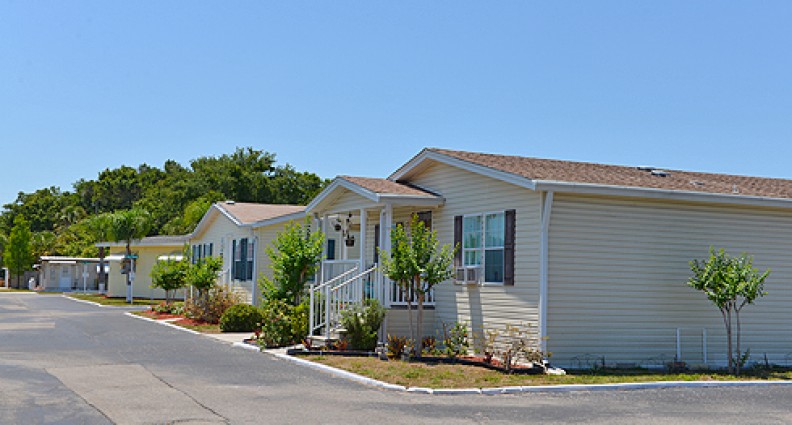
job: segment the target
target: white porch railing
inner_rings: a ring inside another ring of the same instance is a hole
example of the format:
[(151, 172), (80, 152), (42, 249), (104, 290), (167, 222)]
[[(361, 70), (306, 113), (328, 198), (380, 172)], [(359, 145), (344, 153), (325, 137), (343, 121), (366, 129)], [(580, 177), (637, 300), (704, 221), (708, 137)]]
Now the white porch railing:
[[(366, 299), (377, 299), (383, 305), (387, 307), (407, 305), (408, 294), (395, 284), (380, 273), (377, 264), (360, 272), (359, 261), (340, 260), (324, 261), (322, 271), (323, 283), (310, 286), (309, 337), (319, 334), (329, 337), (332, 330), (339, 326), (342, 311), (353, 305), (362, 303)], [(431, 306), (435, 304), (434, 292), (430, 291), (425, 297), (424, 305)], [(411, 301), (415, 307), (416, 299), (413, 293)]]
[(360, 260), (326, 260), (322, 262), (322, 276), (321, 283), (327, 282), (352, 269), (360, 267)]
[[(408, 294), (398, 285), (391, 281), (388, 281), (389, 290), (387, 294), (388, 297), (386, 306), (407, 306)], [(434, 291), (430, 290), (425, 296), (424, 301), (424, 306), (435, 305), (435, 300)], [(411, 293), (410, 301), (414, 307), (417, 302), (417, 297)]]
[(358, 273), (358, 267), (350, 269), (320, 285), (310, 287), (310, 309), (309, 313), (310, 335), (316, 335), (317, 331), (321, 331), (324, 336), (329, 337), (332, 330), (338, 327), (340, 322), (341, 312), (352, 305), (360, 304), (367, 295), (365, 289), (369, 284), (372, 276), (376, 274), (377, 267), (373, 266), (367, 270)]

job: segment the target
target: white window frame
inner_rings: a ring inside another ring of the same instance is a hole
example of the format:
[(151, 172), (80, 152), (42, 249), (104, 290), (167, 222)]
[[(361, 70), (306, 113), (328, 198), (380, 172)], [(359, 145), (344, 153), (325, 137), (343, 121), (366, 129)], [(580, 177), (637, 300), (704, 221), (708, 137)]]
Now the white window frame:
[[(462, 267), (471, 267), (476, 265), (468, 266), (465, 262), (465, 252), (478, 251), (481, 255), (481, 262), (478, 266), (482, 276), (481, 284), (489, 286), (504, 286), (505, 276), (502, 276), (501, 282), (486, 282), (486, 251), (492, 251), (499, 250), (503, 252), (503, 270), (505, 274), (505, 239), (506, 223), (505, 210), (491, 211), (463, 215), (462, 234)], [(502, 239), (504, 244), (499, 247), (486, 247), (486, 217), (489, 215), (502, 215), (504, 223)], [(464, 248), (465, 238), (465, 219), (471, 217), (481, 217), (481, 246), (477, 248)]]

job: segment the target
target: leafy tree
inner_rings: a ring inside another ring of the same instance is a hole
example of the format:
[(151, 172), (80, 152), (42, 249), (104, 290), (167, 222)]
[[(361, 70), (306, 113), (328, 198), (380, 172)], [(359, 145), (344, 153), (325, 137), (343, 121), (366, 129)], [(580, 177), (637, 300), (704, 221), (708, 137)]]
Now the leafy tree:
[(40, 231), (32, 234), (31, 247), (34, 257), (57, 254), (55, 243), (56, 243), (56, 234), (51, 231)]
[(299, 304), (305, 291), (305, 286), (310, 277), (316, 273), (323, 250), (324, 235), (321, 231), (311, 232), (309, 228), (309, 221), (307, 218), (303, 223), (293, 222), (287, 224), (283, 232), (279, 233), (266, 249), (267, 254), (271, 261), (270, 267), (273, 272), (273, 278), (262, 275), (265, 297), (269, 299), (279, 299), (288, 301), (295, 306)]
[(17, 276), (17, 286), (19, 286), (21, 277), (24, 272), (31, 269), (35, 259), (31, 247), (31, 242), (32, 236), (29, 223), (23, 216), (19, 215), (14, 220), (14, 225), (8, 238), (4, 255), (5, 264), (9, 267), (10, 271)]
[[(98, 216), (94, 219), (93, 226), (97, 233), (102, 234), (110, 241), (115, 242), (123, 242), (125, 245), (125, 252), (127, 260), (132, 257), (131, 244), (133, 241), (141, 239), (147, 235), (151, 227), (151, 215), (145, 210), (137, 208), (136, 209), (124, 210), (113, 213), (106, 213)], [(131, 303), (133, 298), (131, 273), (126, 273), (127, 291), (127, 301)]]
[(32, 193), (19, 193), (15, 202), (4, 205), (0, 218), (0, 233), (9, 234), (16, 216), (21, 214), (31, 223), (31, 232), (55, 232), (54, 244), (46, 247), (49, 253), (59, 255), (73, 255), (78, 252), (96, 256), (96, 249), (93, 245), (98, 239), (107, 240), (92, 233), (90, 227), (80, 223), (86, 220), (90, 222), (100, 214), (135, 208), (147, 210), (151, 217), (151, 234), (183, 234), (192, 231), (209, 203), (224, 199), (251, 202), (305, 204), (328, 183), (312, 173), (298, 171), (289, 165), (275, 166), (275, 154), (249, 148), (239, 148), (232, 154), (197, 158), (187, 167), (171, 160), (166, 161), (162, 169), (144, 164), (137, 167), (124, 166), (114, 169), (105, 169), (94, 179), (81, 179), (73, 184), (73, 192), (62, 191), (56, 187), (43, 188)]
[(209, 292), (217, 283), (218, 274), (222, 269), (222, 259), (219, 257), (205, 257), (200, 261), (187, 267), (185, 278), (186, 284), (195, 288), (198, 292), (199, 304), (205, 303)]
[(185, 259), (188, 257), (184, 255), (184, 259), (176, 261), (169, 260), (165, 261), (158, 261), (153, 267), (151, 273), (152, 287), (156, 288), (160, 288), (164, 290), (166, 295), (165, 303), (170, 305), (171, 299), (171, 292), (184, 288), (187, 284), (187, 271), (189, 267), (189, 262)]
[(209, 193), (191, 202), (186, 206), (182, 215), (175, 217), (163, 226), (162, 232), (166, 234), (175, 235), (186, 234), (192, 232), (214, 202), (218, 201), (222, 199), (222, 195), (216, 192), (209, 192)]
[(272, 191), (269, 184), (269, 176), (274, 170), (275, 155), (267, 152), (250, 148), (238, 148), (233, 154), (216, 157), (202, 157), (192, 161), (191, 165), (197, 177), (207, 188), (211, 188), (223, 194), (228, 198), (241, 202), (269, 202), (272, 198)]
[[(753, 258), (744, 254), (738, 257), (732, 257), (726, 254), (723, 249), (716, 251), (711, 247), (709, 258), (702, 261), (694, 260), (689, 264), (694, 275), (687, 281), (690, 286), (705, 293), (708, 298), (721, 312), (727, 334), (728, 367), (729, 373), (739, 375), (743, 360), (740, 344), (741, 338), (740, 313), (743, 307), (754, 302), (758, 298), (767, 294), (763, 291), (764, 282), (770, 273), (769, 269), (761, 274), (753, 265)], [(736, 361), (732, 343), (733, 325), (736, 325)]]
[[(440, 247), (436, 232), (427, 228), (423, 222), (419, 220), (417, 215), (413, 215), (410, 225), (411, 232), (409, 236), (401, 223), (391, 230), (392, 247), (390, 252), (380, 249), (381, 268), (384, 274), (399, 285), (406, 295), (408, 306), (408, 313), (412, 339), (416, 342), (414, 349), (418, 355), (423, 351), (423, 335), (421, 335), (423, 324), (424, 301), (427, 293), (436, 285), (451, 278), (453, 274), (452, 266), (455, 248), (447, 244)], [(414, 295), (417, 305), (417, 319), (413, 328), (412, 299)]]

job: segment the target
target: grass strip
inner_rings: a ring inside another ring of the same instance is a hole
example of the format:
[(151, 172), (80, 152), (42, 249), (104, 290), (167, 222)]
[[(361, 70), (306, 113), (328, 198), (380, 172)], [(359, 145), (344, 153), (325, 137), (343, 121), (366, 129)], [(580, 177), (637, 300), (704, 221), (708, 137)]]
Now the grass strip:
[(512, 386), (633, 383), (667, 381), (725, 381), (748, 380), (792, 380), (792, 372), (788, 369), (751, 369), (745, 374), (737, 377), (716, 371), (681, 373), (669, 373), (649, 371), (644, 369), (619, 370), (615, 369), (584, 371), (569, 371), (565, 376), (537, 375), (511, 375), (475, 366), (440, 364), (426, 364), (418, 362), (405, 362), (396, 360), (384, 361), (374, 358), (330, 356), (300, 356), (306, 359), (362, 375), (376, 380), (409, 387), (444, 388), (488, 388)]

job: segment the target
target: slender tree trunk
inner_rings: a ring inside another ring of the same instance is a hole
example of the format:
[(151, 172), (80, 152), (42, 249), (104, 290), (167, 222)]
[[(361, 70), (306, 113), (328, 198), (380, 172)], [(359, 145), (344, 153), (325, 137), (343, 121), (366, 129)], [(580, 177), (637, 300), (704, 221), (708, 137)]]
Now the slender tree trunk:
[(734, 373), (733, 365), (732, 340), (731, 312), (730, 307), (729, 307), (724, 307), (721, 311), (723, 316), (724, 322), (726, 328), (727, 342), (727, 369), (730, 374)]
[(413, 352), (415, 349), (415, 335), (413, 323), (412, 302), (412, 294), (411, 287), (412, 287), (411, 283), (405, 286), (405, 297), (407, 300), (409, 325), (410, 329), (410, 336), (413, 341)]
[(418, 308), (416, 329), (418, 337), (417, 344), (417, 352), (418, 356), (422, 356), (423, 350), (423, 331), (422, 327), (423, 323), (423, 307), (424, 295), (422, 291), (418, 291), (417, 296)]
[(736, 330), (736, 351), (737, 355), (735, 365), (735, 374), (740, 376), (742, 364), (741, 337), (741, 330), (740, 313), (741, 307), (735, 308)]

